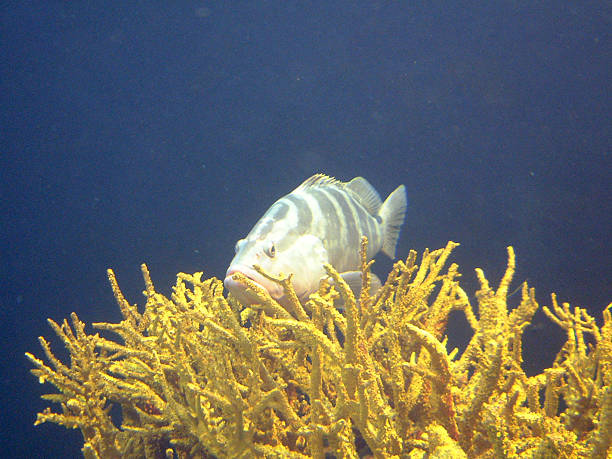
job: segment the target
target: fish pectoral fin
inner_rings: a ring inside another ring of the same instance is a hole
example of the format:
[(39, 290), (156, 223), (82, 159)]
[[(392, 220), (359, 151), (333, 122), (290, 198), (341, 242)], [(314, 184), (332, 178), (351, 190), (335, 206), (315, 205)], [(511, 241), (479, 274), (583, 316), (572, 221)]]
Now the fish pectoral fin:
[[(361, 292), (362, 284), (362, 273), (359, 271), (350, 271), (339, 274), (347, 284), (348, 284), (352, 291), (356, 299), (359, 300)], [(374, 273), (370, 273), (371, 278), (370, 281), (370, 296), (375, 295), (382, 285), (380, 279)]]
[(380, 279), (376, 274), (372, 273), (371, 272), (370, 291), (370, 296), (372, 296), (376, 295), (382, 286), (382, 283)]
[(361, 275), (361, 271), (350, 271), (348, 272), (340, 273), (340, 275), (347, 284), (353, 293), (356, 299), (358, 299), (360, 295), (362, 284)]
[[(357, 307), (360, 308), (359, 300), (361, 295), (362, 281), (362, 273), (359, 271), (350, 271), (348, 272), (340, 273), (340, 275), (347, 284), (353, 293), (357, 302)], [(370, 273), (370, 297), (374, 296), (382, 286), (382, 284), (378, 276), (373, 273)], [(343, 300), (340, 296), (334, 302), (335, 307), (343, 314), (345, 311), (345, 305)]]

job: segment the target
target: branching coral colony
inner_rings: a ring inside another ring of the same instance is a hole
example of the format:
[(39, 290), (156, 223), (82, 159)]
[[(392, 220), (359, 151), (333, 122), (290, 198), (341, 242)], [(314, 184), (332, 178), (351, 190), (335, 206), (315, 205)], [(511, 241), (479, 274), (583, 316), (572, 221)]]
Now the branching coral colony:
[[(44, 337), (39, 338), (49, 364), (27, 354), (41, 383), (50, 382), (60, 391), (42, 397), (61, 406), (61, 412), (39, 412), (36, 424), (51, 422), (81, 430), (84, 438), (83, 455), (88, 458), (148, 457), (319, 457), (407, 457), (411, 458), (510, 457), (610, 457), (612, 430), (612, 320), (609, 307), (604, 311), (602, 327), (583, 309), (559, 304), (553, 295), (551, 308), (543, 308), (548, 317), (567, 332), (567, 339), (550, 369), (529, 378), (522, 368), (521, 335), (538, 307), (533, 290), (524, 283), (520, 305), (509, 311), (506, 300), (515, 265), (514, 249), (508, 248), (508, 266), (497, 290), (493, 290), (481, 270), (476, 270), (481, 288), (476, 294), (478, 315), (458, 282), (458, 265), (443, 268), (456, 243), (449, 242), (445, 248), (423, 254), (419, 265), (415, 251), (395, 265), (382, 289), (370, 297), (370, 262), (365, 262), (365, 239), (361, 248), (363, 284), (358, 300), (332, 266), (326, 266), (329, 277), (304, 306), (291, 291), (290, 277), (276, 279), (294, 300), (291, 308), (283, 309), (263, 290), (243, 276), (240, 280), (261, 299), (258, 305), (246, 307), (223, 295), (223, 284), (217, 279), (202, 280), (202, 274), (179, 274), (171, 299), (155, 291), (146, 266), (142, 265), (147, 302), (142, 314), (123, 297), (112, 270), (107, 273), (124, 319), (119, 323), (93, 323), (93, 327), (116, 339), (85, 333), (85, 326), (74, 313), (61, 324), (48, 321), (70, 353), (70, 365), (57, 360)], [(474, 334), (463, 352), (447, 351), (445, 333), (452, 310), (463, 311)], [(121, 424), (113, 423), (112, 406), (121, 407)]]

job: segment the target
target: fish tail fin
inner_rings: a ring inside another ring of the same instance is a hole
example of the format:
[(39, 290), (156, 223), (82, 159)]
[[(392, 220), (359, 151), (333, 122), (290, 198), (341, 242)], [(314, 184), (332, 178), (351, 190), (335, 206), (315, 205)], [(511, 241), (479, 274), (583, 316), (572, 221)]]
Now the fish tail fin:
[(398, 241), (400, 229), (404, 221), (407, 205), (407, 198), (404, 184), (400, 185), (391, 193), (383, 203), (378, 214), (382, 218), (383, 232), (383, 240), (382, 251), (391, 258), (395, 258), (396, 245)]

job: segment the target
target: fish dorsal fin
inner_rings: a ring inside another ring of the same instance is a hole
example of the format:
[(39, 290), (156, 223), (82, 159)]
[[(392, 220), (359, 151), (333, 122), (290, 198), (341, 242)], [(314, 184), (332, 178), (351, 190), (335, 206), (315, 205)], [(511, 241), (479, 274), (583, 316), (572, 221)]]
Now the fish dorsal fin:
[(324, 174), (319, 173), (310, 177), (303, 182), (297, 189), (303, 189), (313, 187), (330, 186), (334, 186), (343, 187), (344, 183), (332, 177), (328, 176)]
[(382, 204), (382, 201), (379, 194), (367, 180), (360, 176), (354, 178), (349, 182), (345, 184), (345, 188), (349, 189), (355, 196), (355, 197), (360, 203), (371, 215), (376, 216), (378, 213)]
[(330, 186), (349, 191), (352, 196), (373, 216), (377, 215), (382, 204), (382, 201), (379, 194), (367, 180), (362, 177), (356, 177), (347, 183), (342, 182), (332, 177), (320, 173), (312, 176), (305, 180), (297, 189), (307, 189), (313, 187), (321, 187)]

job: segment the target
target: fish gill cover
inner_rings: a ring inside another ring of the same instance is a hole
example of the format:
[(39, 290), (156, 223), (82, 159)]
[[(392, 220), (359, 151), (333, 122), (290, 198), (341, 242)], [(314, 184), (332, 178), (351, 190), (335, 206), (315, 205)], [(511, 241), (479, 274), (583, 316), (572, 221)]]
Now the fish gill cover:
[[(259, 272), (284, 289), (290, 301), (284, 309), (260, 286), (240, 273), (234, 275), (259, 300), (247, 306), (224, 294), (221, 280), (203, 278), (203, 273), (179, 274), (170, 298), (156, 291), (146, 266), (142, 266), (147, 304), (141, 309), (124, 298), (112, 270), (107, 273), (124, 320), (118, 323), (93, 323), (93, 335), (74, 313), (61, 323), (48, 322), (70, 353), (69, 364), (56, 359), (46, 338), (40, 338), (46, 362), (28, 353), (39, 382), (52, 384), (59, 390), (42, 397), (60, 407), (59, 412), (48, 408), (38, 415), (37, 424), (51, 422), (82, 431), (84, 442), (82, 451), (85, 458), (156, 457), (202, 458), (219, 457), (431, 457), (609, 457), (612, 432), (612, 322), (609, 305), (600, 324), (583, 309), (559, 303), (553, 294), (550, 307), (542, 308), (549, 318), (567, 332), (567, 340), (548, 369), (529, 377), (522, 366), (522, 334), (539, 307), (532, 287), (522, 284), (520, 305), (510, 310), (506, 301), (515, 266), (514, 250), (509, 246), (507, 269), (495, 290), (480, 269), (476, 270), (480, 285), (474, 300), (460, 287), (458, 265), (446, 263), (456, 243), (420, 255), (412, 250), (404, 261), (396, 262), (382, 287), (372, 296), (369, 286), (371, 261), (367, 261), (367, 241), (364, 237), (360, 251), (363, 283), (358, 299), (331, 264), (324, 267), (329, 277), (304, 305), (298, 301), (289, 277), (275, 277)], [(447, 349), (446, 332), (455, 323), (448, 318), (452, 311), (462, 311), (473, 332), (465, 350)], [(344, 312), (338, 312), (333, 302), (339, 297), (344, 301)], [(110, 413), (120, 410), (121, 421)]]

